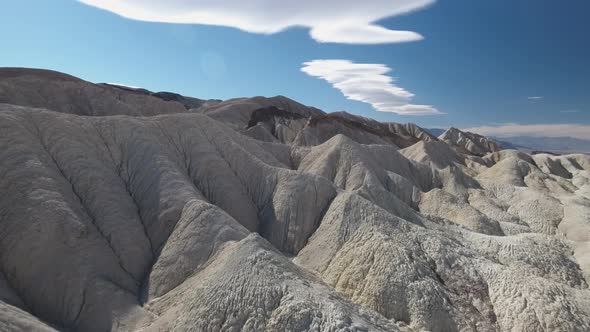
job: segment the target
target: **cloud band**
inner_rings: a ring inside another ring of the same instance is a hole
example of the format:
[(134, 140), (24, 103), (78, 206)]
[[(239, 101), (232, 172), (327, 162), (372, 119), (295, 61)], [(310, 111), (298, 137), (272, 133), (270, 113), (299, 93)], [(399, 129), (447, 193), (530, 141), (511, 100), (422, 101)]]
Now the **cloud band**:
[(483, 126), (463, 129), (464, 130), (477, 133), (484, 135), (501, 137), (520, 136), (549, 137), (572, 137), (582, 139), (590, 139), (590, 125), (570, 124), (526, 124), (526, 125), (511, 123), (494, 126)]
[(373, 24), (377, 21), (421, 9), (433, 3), (435, 0), (367, 0), (363, 1), (351, 0), (255, 0), (249, 1), (237, 0), (78, 0), (82, 3), (109, 11), (130, 19), (157, 22), (213, 25), (237, 28), (248, 32), (269, 34), (279, 32), (291, 27), (303, 26), (309, 28), (312, 38), (320, 42), (359, 44), (376, 44), (406, 42), (419, 40), (423, 37), (416, 32), (392, 30)]
[(377, 111), (396, 113), (402, 115), (423, 115), (444, 114), (432, 106), (411, 104), (410, 102), (414, 95), (406, 90), (395, 85), (392, 77), (385, 75), (392, 70), (384, 64), (359, 64), (346, 60), (315, 60), (305, 63), (301, 70), (308, 75), (320, 78), (330, 83), (337, 89), (341, 91), (348, 99), (368, 103), (372, 105)]

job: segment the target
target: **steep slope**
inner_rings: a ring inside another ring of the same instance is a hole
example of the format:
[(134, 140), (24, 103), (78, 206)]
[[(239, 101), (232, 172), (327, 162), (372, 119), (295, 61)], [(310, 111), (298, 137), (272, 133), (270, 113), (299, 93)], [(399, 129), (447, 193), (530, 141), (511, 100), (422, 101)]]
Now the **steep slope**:
[(270, 98), (261, 97), (233, 99), (217, 104), (202, 107), (199, 111), (229, 125), (233, 128), (251, 137), (267, 142), (282, 143), (303, 146), (314, 146), (322, 144), (339, 134), (345, 135), (357, 142), (363, 144), (385, 144), (400, 147), (407, 147), (419, 141), (437, 141), (438, 139), (414, 124), (381, 123), (372, 119), (354, 115), (346, 112), (325, 113), (317, 109), (300, 104), (282, 96)]
[(292, 143), (299, 132), (305, 125), (310, 117), (317, 115), (325, 114), (321, 110), (303, 105), (283, 96), (277, 96), (270, 98), (260, 97), (231, 99), (220, 103), (205, 105), (198, 111), (224, 123), (233, 129), (244, 134), (262, 141), (281, 143)]
[(438, 141), (422, 141), (400, 151), (401, 153), (408, 158), (421, 163), (427, 163), (437, 168), (443, 169), (444, 168), (455, 165), (465, 165), (466, 158), (455, 151), (446, 143)]
[(346, 112), (337, 112), (333, 113), (312, 117), (306, 125), (300, 132), (295, 140), (295, 144), (303, 146), (312, 146), (321, 144), (333, 137), (339, 134), (345, 135), (357, 142), (363, 144), (387, 144), (402, 148), (410, 146), (421, 140), (432, 141), (438, 140), (416, 125), (411, 124), (381, 123), (371, 119), (350, 114)]
[(178, 102), (155, 97), (146, 92), (139, 92), (112, 86), (93, 84), (66, 74), (45, 70), (18, 68), (0, 68), (0, 103), (4, 103), (24, 106), (44, 108), (59, 112), (83, 115), (103, 116), (108, 115), (135, 115), (150, 116), (154, 115), (186, 112), (184, 105)]
[(388, 122), (384, 124), (389, 128), (389, 131), (394, 132), (402, 136), (409, 137), (413, 137), (426, 142), (432, 141), (436, 141), (439, 139), (430, 133), (426, 130), (413, 123), (406, 123), (404, 124)]
[(225, 123), (235, 128), (240, 129), (247, 127), (252, 120), (254, 111), (265, 108), (274, 107), (290, 114), (296, 114), (305, 118), (308, 118), (314, 115), (325, 114), (316, 108), (306, 106), (283, 96), (277, 96), (269, 98), (259, 96), (250, 98), (239, 98), (227, 100), (217, 104), (206, 106), (200, 109), (200, 112), (209, 116), (217, 120)]
[[(3, 105), (0, 109), (2, 121), (2, 191), (12, 193), (0, 203), (4, 233), (2, 238), (3, 268), (11, 284), (18, 285), (25, 302), (31, 305), (34, 312), (51, 321), (87, 328), (97, 323), (94, 319), (106, 322), (113, 307), (132, 302), (149, 267), (174, 228), (185, 205), (192, 200), (206, 200), (223, 208), (251, 231), (257, 231), (286, 252), (298, 252), (317, 226), (319, 216), (336, 193), (327, 180), (291, 171), (259, 147), (255, 141), (245, 140), (204, 115), (180, 115), (150, 119), (130, 118), (86, 118)], [(22, 265), (19, 257), (29, 257), (32, 262), (51, 262), (59, 256), (62, 263), (47, 270), (42, 264)], [(104, 298), (104, 287), (120, 289), (118, 298)], [(57, 277), (60, 273), (71, 270), (69, 263), (77, 267), (68, 278)], [(30, 228), (43, 232), (43, 238), (38, 238), (38, 232), (26, 232)], [(39, 243), (40, 247), (29, 248), (27, 243)], [(289, 199), (296, 199), (299, 205), (290, 204)], [(65, 301), (65, 307), (51, 301)], [(30, 224), (19, 223), (24, 217)], [(48, 298), (43, 293), (54, 294)]]
[(337, 135), (322, 145), (311, 148), (298, 148), (294, 151), (293, 160), (299, 171), (321, 176), (331, 180), (338, 189), (353, 192), (372, 201), (383, 208), (395, 214), (417, 223), (421, 225), (421, 220), (415, 210), (419, 203), (420, 193), (441, 185), (441, 180), (436, 172), (426, 165), (417, 164), (403, 157), (395, 148), (388, 145), (376, 145), (364, 146), (359, 144), (343, 135)]
[[(84, 116), (69, 96), (70, 108), (51, 110), (0, 104), (0, 229), (0, 331), (491, 331), (590, 331), (590, 155), (555, 156), (504, 150), (477, 157), (467, 148), (486, 141), (461, 139), (458, 146), (439, 141), (411, 125), (385, 124), (347, 114), (327, 115), (282, 97), (242, 99), (204, 105), (189, 113), (182, 101), (173, 101), (183, 112), (146, 117), (139, 111), (145, 100), (128, 99), (129, 115)], [(68, 95), (72, 85), (58, 83), (73, 78), (47, 73), (56, 95)], [(31, 86), (13, 85), (23, 96), (31, 93)], [(141, 98), (160, 98), (141, 92)]]
[(337, 112), (331, 113), (331, 115), (337, 117), (360, 123), (363, 127), (370, 128), (376, 131), (388, 132), (391, 134), (395, 134), (407, 140), (417, 139), (425, 141), (437, 141), (438, 139), (427, 131), (413, 123), (408, 123), (404, 124), (389, 122), (380, 122), (373, 119), (352, 114), (342, 111), (344, 112)]
[(154, 92), (141, 88), (130, 87), (118, 84), (108, 83), (101, 83), (99, 85), (126, 91), (131, 92), (137, 94), (141, 94), (158, 98), (165, 101), (172, 101), (177, 102), (183, 105), (187, 110), (196, 109), (201, 107), (213, 105), (222, 102), (221, 100), (204, 100), (192, 97), (183, 96), (179, 94), (171, 92)]
[(464, 132), (454, 128), (450, 128), (441, 135), (439, 139), (447, 143), (455, 148), (460, 152), (481, 156), (486, 155), (487, 153), (499, 151), (500, 147), (497, 142), (484, 136), (468, 132)]
[(344, 134), (363, 144), (392, 144), (399, 147), (407, 147), (421, 140), (432, 141), (437, 139), (426, 131), (413, 124), (381, 123), (374, 120), (342, 112), (327, 114), (318, 109), (304, 105), (283, 96), (269, 98), (261, 97), (231, 99), (226, 101), (197, 99), (170, 92), (152, 92), (145, 89), (105, 83), (94, 84), (66, 74), (45, 70), (18, 68), (0, 68), (0, 103), (42, 108), (64, 113), (95, 116), (116, 115), (149, 116), (174, 113), (199, 112), (207, 115), (230, 126), (235, 130), (262, 141), (303, 145), (318, 145), (338, 134)]

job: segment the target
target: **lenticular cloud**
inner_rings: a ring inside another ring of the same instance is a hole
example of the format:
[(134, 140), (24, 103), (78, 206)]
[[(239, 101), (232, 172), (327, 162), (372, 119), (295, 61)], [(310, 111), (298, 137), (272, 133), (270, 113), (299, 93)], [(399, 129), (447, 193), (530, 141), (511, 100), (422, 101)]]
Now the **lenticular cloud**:
[(339, 90), (349, 99), (363, 102), (371, 104), (378, 111), (396, 113), (402, 115), (426, 115), (443, 114), (432, 106), (426, 105), (416, 105), (409, 103), (415, 95), (402, 88), (395, 85), (392, 77), (385, 75), (392, 70), (383, 64), (359, 64), (346, 60), (314, 60), (303, 64), (302, 71), (311, 76), (320, 78), (332, 84), (335, 88)]
[(382, 19), (421, 9), (434, 2), (434, 0), (367, 0), (363, 1), (353, 0), (253, 0), (249, 1), (237, 0), (78, 0), (83, 3), (113, 12), (127, 18), (146, 21), (214, 25), (232, 27), (254, 33), (276, 33), (291, 27), (300, 26), (311, 28), (310, 35), (319, 42), (358, 44), (375, 44), (405, 42), (420, 40), (422, 36), (416, 32), (391, 30), (373, 23)]

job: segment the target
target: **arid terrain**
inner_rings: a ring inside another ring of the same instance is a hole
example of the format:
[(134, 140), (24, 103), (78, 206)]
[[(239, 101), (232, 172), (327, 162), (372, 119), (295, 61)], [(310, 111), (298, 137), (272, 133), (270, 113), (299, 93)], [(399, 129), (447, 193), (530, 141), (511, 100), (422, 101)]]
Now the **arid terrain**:
[(500, 150), (499, 144), (483, 136), (451, 128), (437, 138), (415, 124), (384, 123), (346, 113), (327, 113), (281, 96), (214, 100), (205, 100), (114, 85), (90, 83), (65, 74), (43, 70), (2, 68), (0, 72), (0, 331), (548, 331), (590, 331), (590, 155), (531, 155), (515, 150)]

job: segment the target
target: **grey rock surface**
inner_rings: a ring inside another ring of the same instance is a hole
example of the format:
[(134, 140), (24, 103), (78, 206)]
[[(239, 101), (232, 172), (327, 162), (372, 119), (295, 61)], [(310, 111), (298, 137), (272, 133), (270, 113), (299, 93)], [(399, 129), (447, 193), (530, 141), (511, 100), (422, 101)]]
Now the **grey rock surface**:
[(299, 133), (295, 139), (294, 144), (302, 146), (315, 146), (323, 143), (335, 136), (341, 134), (346, 136), (361, 144), (379, 144), (392, 145), (400, 148), (404, 148), (412, 145), (422, 140), (429, 141), (437, 141), (438, 139), (433, 136), (414, 124), (381, 123), (375, 120), (355, 115), (345, 112), (335, 112), (311, 117), (305, 126)]
[(42, 108), (64, 113), (95, 116), (118, 115), (150, 116), (154, 115), (186, 112), (185, 106), (181, 103), (172, 99), (167, 100), (153, 96), (146, 90), (138, 91), (131, 89), (124, 89), (119, 86), (93, 84), (69, 75), (47, 70), (16, 68), (0, 68), (0, 103)]
[[(241, 99), (205, 104), (189, 111), (185, 104), (139, 93), (113, 109), (109, 92), (94, 94), (101, 87), (61, 74), (44, 72), (23, 78), (8, 70), (0, 70), (0, 96), (6, 96), (0, 109), (0, 331), (476, 331), (589, 331), (590, 321), (590, 156), (581, 154), (559, 156), (495, 150), (492, 143), (462, 139), (447, 143), (423, 132), (418, 126), (381, 123), (342, 113), (310, 125), (325, 113), (282, 97)], [(84, 98), (95, 98), (90, 109), (78, 105), (71, 93), (74, 86), (83, 86)], [(37, 99), (28, 96), (41, 85), (47, 94)], [(151, 97), (159, 100), (148, 113), (144, 107)]]
[(500, 151), (501, 149), (500, 145), (495, 141), (484, 136), (473, 133), (461, 131), (455, 128), (450, 128), (441, 135), (439, 139), (447, 143), (462, 153), (466, 153), (480, 156), (484, 156), (488, 153)]

